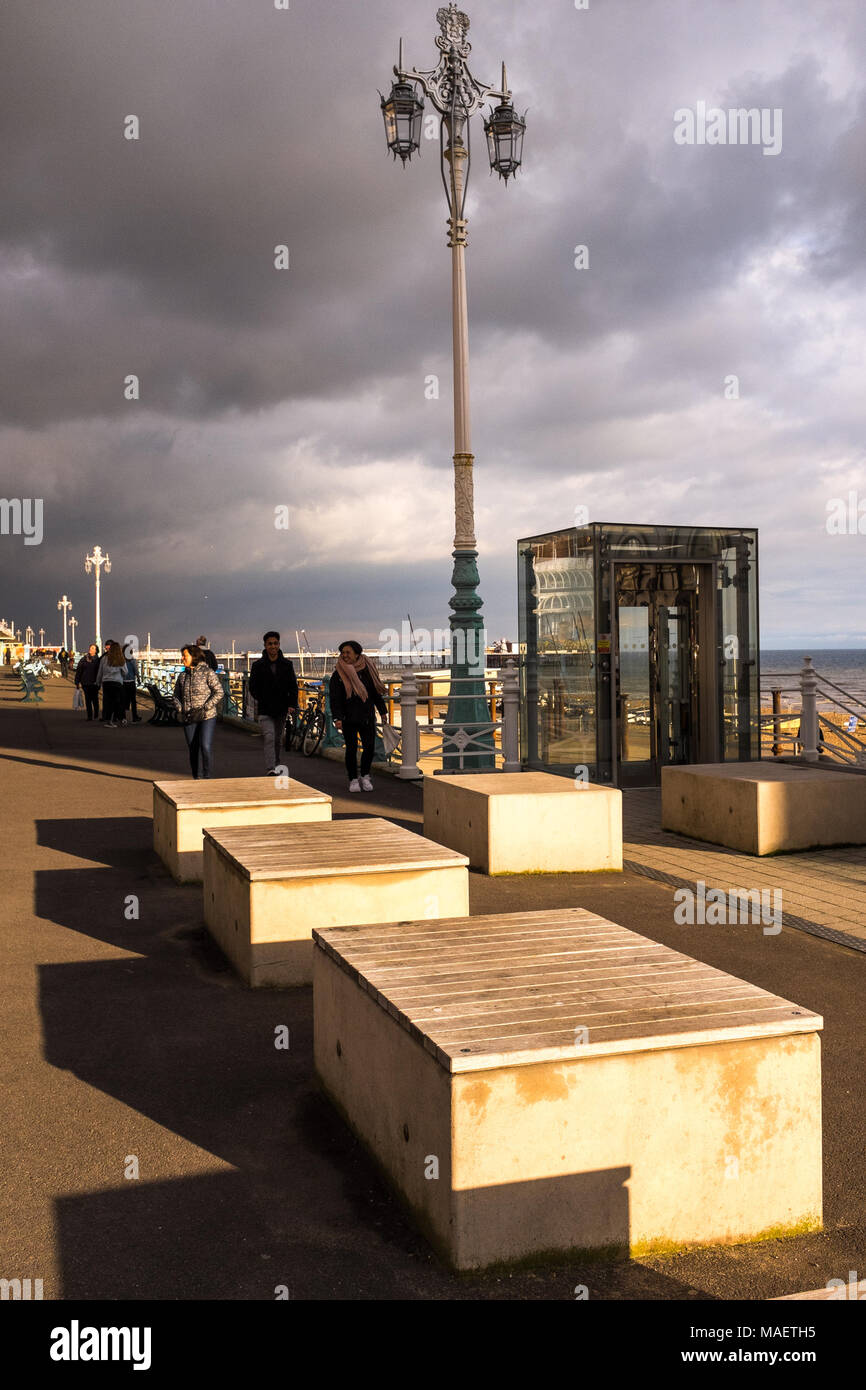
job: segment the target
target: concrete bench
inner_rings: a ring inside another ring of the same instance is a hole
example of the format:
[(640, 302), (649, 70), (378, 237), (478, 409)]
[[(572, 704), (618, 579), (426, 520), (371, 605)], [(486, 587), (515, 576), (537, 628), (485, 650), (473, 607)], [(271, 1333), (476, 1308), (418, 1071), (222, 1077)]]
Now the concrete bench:
[(466, 858), (378, 817), (314, 824), (280, 825), (204, 831), (204, 916), (210, 932), (248, 985), (298, 985), (312, 981), (312, 929), (347, 924), (468, 914), (468, 871)]
[(444, 776), (424, 779), (424, 835), (467, 855), (472, 866), (490, 874), (533, 872), (580, 872), (622, 869), (622, 793), (617, 789), (585, 784), (579, 787), (569, 778), (538, 772)]
[(774, 762), (754, 762), (662, 768), (662, 829), (758, 856), (825, 846), (866, 843), (866, 777), (855, 773)]
[(203, 831), (208, 828), (331, 820), (331, 797), (291, 779), (287, 790), (275, 785), (276, 778), (250, 777), (244, 778), (197, 779), (153, 783), (153, 823), (154, 849), (177, 882), (200, 881), (203, 875)]
[(822, 1228), (820, 1016), (581, 909), (314, 931), (314, 1056), (319, 1081), (442, 1256), (456, 1269), (468, 1270), (566, 1251), (638, 1256), (698, 1244), (733, 1243)]

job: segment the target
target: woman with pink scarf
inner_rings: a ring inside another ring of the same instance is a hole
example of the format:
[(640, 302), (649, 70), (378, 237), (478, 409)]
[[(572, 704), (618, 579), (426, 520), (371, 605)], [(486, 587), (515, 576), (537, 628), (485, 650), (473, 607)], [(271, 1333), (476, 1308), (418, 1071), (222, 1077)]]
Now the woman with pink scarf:
[[(343, 733), (346, 750), (346, 765), (350, 793), (374, 790), (369, 774), (373, 760), (376, 727), (374, 714), (378, 710), (384, 721), (387, 715), (384, 699), (385, 687), (372, 660), (364, 655), (362, 647), (357, 641), (349, 640), (340, 644), (336, 668), (330, 680), (330, 709), (336, 728)], [(359, 779), (357, 753), (357, 740), (360, 735), (362, 750)]]

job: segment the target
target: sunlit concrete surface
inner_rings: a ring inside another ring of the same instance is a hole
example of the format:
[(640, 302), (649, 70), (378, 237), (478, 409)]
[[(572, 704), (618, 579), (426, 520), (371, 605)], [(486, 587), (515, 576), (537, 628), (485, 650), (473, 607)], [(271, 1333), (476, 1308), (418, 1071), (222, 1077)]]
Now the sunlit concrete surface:
[(757, 856), (822, 847), (866, 844), (866, 774), (772, 762), (755, 762), (667, 767), (662, 769), (662, 828)]
[(281, 779), (260, 776), (243, 778), (218, 778), (155, 783), (153, 798), (153, 847), (177, 882), (201, 881), (203, 874), (203, 829), (331, 820), (331, 798), (293, 779), (284, 787)]
[(577, 1250), (621, 1257), (821, 1230), (822, 1214), (820, 1016), (586, 912), (571, 910), (315, 932), (314, 966), (315, 1062), (325, 1090), (399, 1192), (428, 1238), (454, 1268), (465, 1270)]
[(432, 839), (466, 854), (471, 865), (489, 874), (540, 872), (550, 873), (613, 870), (622, 868), (622, 793), (617, 789), (585, 784), (576, 785), (569, 779), (542, 772), (448, 775), (424, 780), (424, 833)]
[(306, 985), (312, 980), (312, 932), (314, 927), (468, 914), (469, 907), (467, 862), (465, 857), (381, 818), (361, 818), (323, 824), (270, 825), (205, 831), (203, 911), (209, 931), (248, 985)]

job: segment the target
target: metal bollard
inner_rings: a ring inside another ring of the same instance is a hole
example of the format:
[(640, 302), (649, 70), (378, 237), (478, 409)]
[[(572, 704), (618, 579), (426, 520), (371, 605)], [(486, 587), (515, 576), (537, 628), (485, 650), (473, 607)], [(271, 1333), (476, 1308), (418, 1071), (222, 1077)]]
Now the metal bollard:
[(818, 744), (817, 675), (812, 666), (812, 658), (805, 655), (803, 668), (800, 674), (801, 698), (801, 715), (799, 737), (802, 760), (814, 763), (819, 760)]
[(773, 738), (772, 753), (773, 757), (780, 757), (782, 752), (781, 740), (781, 688), (772, 688)]
[(513, 661), (507, 661), (502, 671), (502, 704), (503, 708), (502, 727), (502, 748), (504, 756), (503, 772), (521, 772), (519, 741), (519, 673)]
[(396, 776), (403, 780), (423, 778), (423, 774), (418, 765), (420, 746), (419, 731), (416, 716), (418, 689), (414, 674), (410, 673), (400, 683), (400, 697), (402, 740), (402, 761)]

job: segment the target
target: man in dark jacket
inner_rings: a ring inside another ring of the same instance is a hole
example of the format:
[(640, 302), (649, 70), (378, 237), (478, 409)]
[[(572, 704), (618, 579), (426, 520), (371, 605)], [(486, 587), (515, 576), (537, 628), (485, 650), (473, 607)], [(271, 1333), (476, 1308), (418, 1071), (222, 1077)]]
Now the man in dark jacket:
[(97, 645), (91, 642), (87, 654), (81, 657), (75, 671), (75, 686), (83, 691), (86, 707), (88, 721), (99, 718), (99, 688), (97, 684), (97, 674), (100, 662), (100, 657)]
[(197, 640), (197, 645), (201, 648), (204, 659), (207, 664), (212, 670), (216, 671), (218, 664), (215, 654), (207, 645), (207, 638), (201, 635)]
[(280, 634), (272, 630), (264, 634), (264, 650), (261, 658), (254, 662), (250, 670), (249, 691), (257, 703), (258, 721), (263, 733), (265, 761), (268, 774), (274, 774), (283, 763), (285, 752), (285, 728), (288, 711), (297, 709), (298, 687), (293, 664), (282, 653), (280, 647)]

